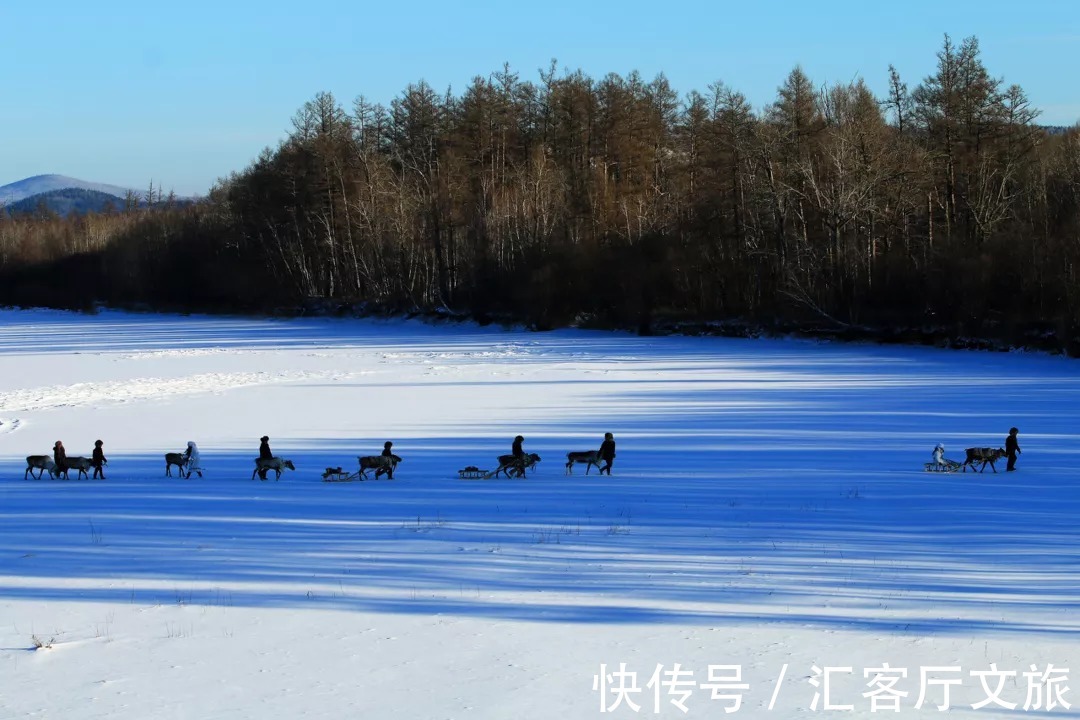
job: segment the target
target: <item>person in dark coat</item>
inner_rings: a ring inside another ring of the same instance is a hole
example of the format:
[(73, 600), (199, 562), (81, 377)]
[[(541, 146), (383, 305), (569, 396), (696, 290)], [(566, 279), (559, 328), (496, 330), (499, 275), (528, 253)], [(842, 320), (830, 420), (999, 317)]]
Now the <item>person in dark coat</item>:
[[(393, 465), (389, 465), (384, 468), (380, 468), (376, 470), (376, 479), (382, 474), (386, 474), (389, 479), (393, 479)], [(381, 455), (383, 457), (393, 457), (392, 447), (393, 443), (390, 441), (386, 441)]]
[(1017, 459), (1017, 455), (1021, 453), (1017, 440), (1018, 428), (1012, 427), (1005, 442), (1006, 455), (1008, 459), (1007, 466), (1008, 471), (1015, 471), (1015, 463)]
[[(263, 436), (260, 438), (259, 457), (261, 459), (270, 459), (274, 457), (269, 445), (269, 436)], [(260, 479), (265, 480), (267, 476), (268, 468), (264, 468), (259, 471)]]
[(97, 440), (92, 455), (91, 464), (94, 469), (93, 478), (105, 479), (103, 472), (103, 466), (107, 464), (107, 460), (103, 453), (103, 440)]
[(516, 474), (522, 477), (524, 476), (525, 454), (522, 447), (524, 440), (523, 436), (519, 435), (514, 438), (512, 446), (512, 454), (516, 459)]
[(55, 442), (53, 450), (53, 458), (58, 472), (65, 472), (67, 468), (66, 461), (66, 452), (61, 441), (59, 440)]
[(615, 456), (615, 443), (612, 432), (607, 432), (598, 453), (601, 460), (605, 461), (606, 465), (599, 470), (602, 475), (606, 470), (608, 475), (611, 476), (611, 470)]

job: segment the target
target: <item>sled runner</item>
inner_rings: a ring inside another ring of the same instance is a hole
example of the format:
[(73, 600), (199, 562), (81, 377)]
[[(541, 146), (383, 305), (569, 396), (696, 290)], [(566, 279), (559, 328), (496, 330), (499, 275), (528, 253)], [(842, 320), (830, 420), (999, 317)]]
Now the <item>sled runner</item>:
[(924, 466), (926, 472), (945, 472), (947, 473), (959, 471), (963, 465), (956, 461), (945, 459), (943, 464), (939, 464), (935, 462), (927, 462)]
[(473, 466), (469, 466), (458, 471), (459, 478), (464, 479), (487, 479), (491, 477), (493, 473), (489, 471), (479, 469), (478, 467)]
[(339, 467), (327, 467), (322, 474), (322, 478), (324, 482), (346, 482), (359, 479), (360, 475), (359, 471), (352, 473), (345, 472)]

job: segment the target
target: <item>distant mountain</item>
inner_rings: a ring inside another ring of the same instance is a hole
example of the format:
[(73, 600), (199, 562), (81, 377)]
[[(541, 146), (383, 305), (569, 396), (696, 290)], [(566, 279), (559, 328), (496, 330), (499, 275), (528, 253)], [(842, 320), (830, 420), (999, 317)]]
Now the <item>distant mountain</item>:
[[(124, 198), (128, 192), (127, 188), (101, 183), (95, 183), (55, 174), (30, 177), (7, 185), (0, 186), (0, 205), (10, 205), (30, 197), (59, 190), (73, 189), (91, 190), (118, 198)], [(140, 191), (135, 191), (141, 195)]]
[(43, 206), (49, 212), (62, 216), (73, 214), (84, 214), (90, 212), (101, 213), (109, 207), (115, 210), (123, 209), (125, 201), (117, 196), (95, 190), (76, 188), (66, 188), (37, 194), (4, 206), (3, 210), (12, 215), (38, 215)]
[[(48, 213), (65, 217), (72, 214), (81, 215), (91, 212), (102, 213), (107, 210), (120, 211), (126, 208), (126, 199), (94, 190), (75, 188), (67, 188), (36, 194), (0, 208), (0, 212), (6, 212), (12, 216), (21, 215), (39, 216)], [(189, 205), (194, 201), (189, 198), (173, 198), (170, 204), (176, 208)], [(170, 205), (167, 199), (159, 203), (155, 202), (153, 208), (162, 208)], [(137, 203), (140, 208), (148, 207), (140, 198)]]

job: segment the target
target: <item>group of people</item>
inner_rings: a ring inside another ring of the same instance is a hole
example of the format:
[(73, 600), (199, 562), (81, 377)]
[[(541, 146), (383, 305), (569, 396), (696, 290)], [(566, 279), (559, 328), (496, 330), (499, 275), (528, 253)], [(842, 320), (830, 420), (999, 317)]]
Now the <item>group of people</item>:
[[(1015, 464), (1018, 456), (1021, 452), (1018, 442), (1018, 428), (1012, 426), (1005, 441), (1005, 455), (1007, 459), (1006, 471), (1015, 471)], [(957, 465), (954, 461), (949, 461), (944, 457), (945, 449), (943, 443), (938, 442), (932, 453), (933, 463), (940, 468), (950, 464)]]
[[(97, 440), (91, 456), (90, 466), (94, 468), (93, 479), (105, 479), (103, 468), (107, 464), (107, 460), (104, 455), (103, 450), (103, 440)], [(55, 443), (53, 449), (53, 458), (57, 472), (66, 473), (68, 469), (68, 464), (66, 452), (62, 442), (58, 440)]]
[[(190, 477), (192, 473), (197, 473), (202, 478), (201, 460), (197, 446), (193, 441), (188, 441), (186, 449), (182, 454), (183, 466), (186, 470), (186, 476)], [(106, 479), (104, 475), (104, 468), (108, 463), (103, 451), (103, 440), (95, 440), (95, 445), (90, 458), (90, 465), (93, 469), (92, 479)], [(65, 447), (61, 441), (57, 440), (53, 447), (53, 459), (57, 472), (66, 473), (69, 465)]]
[[(604, 461), (605, 465), (599, 468), (600, 475), (606, 471), (610, 477), (613, 463), (616, 456), (615, 451), (615, 441), (611, 432), (606, 432), (602, 443), (597, 453), (600, 460)], [(523, 466), (526, 461), (526, 455), (523, 449), (524, 436), (519, 435), (514, 438), (512, 445), (512, 454), (518, 461)]]
[[(182, 455), (187, 478), (195, 473), (202, 477), (201, 459), (196, 443), (188, 440), (186, 449)], [(605, 463), (599, 470), (602, 475), (605, 471), (610, 476), (615, 456), (615, 441), (611, 432), (607, 432), (598, 451), (599, 458)], [(1007, 459), (1006, 471), (1015, 471), (1017, 456), (1022, 453), (1018, 443), (1018, 428), (1012, 427), (1005, 441), (1005, 451)], [(91, 458), (91, 465), (94, 469), (93, 479), (105, 479), (103, 469), (107, 462), (103, 452), (103, 440), (97, 440)], [(57, 440), (53, 448), (53, 459), (58, 471), (65, 472), (68, 466), (66, 452), (62, 442)], [(511, 453), (523, 466), (526, 461), (526, 454), (523, 449), (524, 437), (518, 434), (513, 440)], [(943, 443), (938, 443), (932, 452), (933, 462), (940, 467), (950, 463), (944, 458), (945, 448)], [(269, 444), (269, 436), (260, 437), (259, 458), (268, 460), (274, 457)], [(392, 442), (386, 441), (381, 455), (385, 457), (393, 457)], [(265, 480), (269, 468), (262, 467), (258, 472), (261, 479)]]
[[(201, 457), (195, 441), (188, 441), (186, 449), (181, 455), (184, 471), (189, 479), (194, 472), (202, 478)], [(599, 458), (606, 463), (600, 470), (601, 475), (605, 472), (610, 476), (615, 456), (615, 441), (611, 432), (607, 432), (598, 452)], [(103, 450), (103, 440), (96, 440), (91, 459), (91, 465), (94, 469), (93, 478), (105, 479), (103, 468), (107, 463)], [(53, 448), (53, 457), (57, 469), (62, 472), (67, 470), (67, 456), (62, 442), (57, 440)], [(526, 459), (526, 454), (523, 449), (524, 437), (519, 435), (514, 438), (512, 445), (512, 455), (524, 464)], [(260, 437), (259, 458), (268, 460), (274, 457), (269, 444), (269, 436)], [(392, 441), (386, 441), (381, 455), (385, 457), (393, 457)], [(258, 470), (259, 477), (265, 481), (269, 468), (263, 467)]]

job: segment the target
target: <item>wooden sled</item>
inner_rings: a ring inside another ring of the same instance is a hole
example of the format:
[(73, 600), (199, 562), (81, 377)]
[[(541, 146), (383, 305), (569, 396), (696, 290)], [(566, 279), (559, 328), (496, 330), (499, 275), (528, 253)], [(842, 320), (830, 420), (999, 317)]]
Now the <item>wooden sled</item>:
[(458, 471), (459, 478), (464, 479), (487, 479), (491, 477), (493, 473), (489, 471), (482, 470), (474, 466), (469, 466)]
[(355, 480), (362, 479), (359, 471), (352, 473), (347, 472), (338, 467), (327, 467), (322, 475), (323, 482), (347, 482)]
[(926, 472), (943, 472), (948, 473), (960, 471), (962, 464), (956, 461), (945, 459), (943, 464), (939, 464), (935, 462), (928, 462), (923, 465)]

